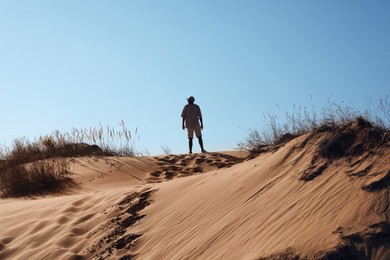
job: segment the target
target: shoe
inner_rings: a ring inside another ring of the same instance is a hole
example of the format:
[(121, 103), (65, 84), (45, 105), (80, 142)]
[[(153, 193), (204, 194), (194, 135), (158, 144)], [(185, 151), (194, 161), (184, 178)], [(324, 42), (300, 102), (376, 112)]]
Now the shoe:
[(207, 153), (207, 151), (203, 149), (202, 148), (202, 153)]

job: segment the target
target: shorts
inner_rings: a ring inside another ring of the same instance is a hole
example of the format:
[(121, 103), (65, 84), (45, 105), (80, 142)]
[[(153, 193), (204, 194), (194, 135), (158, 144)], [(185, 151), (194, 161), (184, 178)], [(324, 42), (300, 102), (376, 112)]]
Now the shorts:
[(193, 138), (194, 133), (194, 131), (197, 138), (198, 138), (202, 136), (200, 126), (197, 126), (193, 127), (187, 127), (188, 133), (188, 138), (191, 139)]

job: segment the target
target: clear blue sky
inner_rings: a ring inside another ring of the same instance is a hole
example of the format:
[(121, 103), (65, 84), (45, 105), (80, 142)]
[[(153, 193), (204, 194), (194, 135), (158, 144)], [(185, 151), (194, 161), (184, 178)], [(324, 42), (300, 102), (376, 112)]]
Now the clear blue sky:
[(376, 100), (390, 94), (390, 1), (331, 0), (327, 1), (240, 1), (205, 0), (181, 1), (165, 1), (33, 0), (0, 0), (0, 79), (1, 115), (0, 141), (9, 142), (15, 138), (26, 136), (31, 139), (57, 130), (68, 131), (72, 128), (93, 127), (101, 125), (115, 126), (122, 118), (130, 129), (138, 128), (139, 137), (138, 148), (146, 149), (152, 154), (162, 154), (162, 146), (170, 147), (173, 153), (183, 153), (187, 151), (186, 133), (182, 130), (180, 114), (188, 96), (193, 95), (203, 111), (205, 127), (203, 134), (206, 149), (213, 151), (232, 149), (246, 137), (250, 128), (262, 128), (263, 113), (282, 114), (292, 109), (293, 105), (310, 106), (312, 101), (318, 109), (326, 105), (328, 98), (362, 109), (367, 108), (370, 99)]

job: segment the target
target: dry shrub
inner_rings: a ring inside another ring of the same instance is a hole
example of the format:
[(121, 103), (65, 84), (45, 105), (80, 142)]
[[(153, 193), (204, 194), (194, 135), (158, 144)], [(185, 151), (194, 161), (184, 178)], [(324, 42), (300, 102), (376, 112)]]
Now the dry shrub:
[(15, 164), (7, 162), (3, 162), (1, 166), (0, 178), (1, 182), (0, 181), (1, 196), (6, 197), (15, 197), (46, 194), (59, 192), (71, 187), (75, 187), (76, 185), (72, 179), (68, 177), (69, 173), (69, 162), (65, 159), (59, 158), (61, 159), (49, 160), (42, 160), (24, 164)]
[[(277, 115), (264, 115), (263, 126), (262, 130), (250, 129), (246, 139), (238, 144), (238, 149), (251, 151), (253, 153), (264, 150), (263, 147), (281, 144), (302, 135), (312, 131), (325, 132), (333, 130), (340, 126), (356, 121), (363, 126), (372, 126), (372, 130), (369, 134), (373, 136), (378, 135), (378, 131), (390, 129), (390, 103), (388, 96), (379, 100), (379, 104), (373, 110), (371, 105), (364, 113), (352, 107), (337, 104), (328, 100), (328, 105), (322, 109), (319, 115), (313, 105), (311, 109), (294, 106), (292, 112), (285, 113), (285, 117), (283, 121)], [(324, 153), (332, 154), (336, 155), (347, 148), (343, 146), (349, 146), (348, 142), (352, 143), (354, 138), (354, 134), (344, 132), (334, 137), (334, 141), (324, 145)]]
[(328, 131), (326, 138), (319, 144), (319, 155), (326, 158), (339, 158), (347, 155), (350, 156), (359, 155), (364, 152), (389, 142), (389, 131), (380, 127), (374, 125), (369, 121), (363, 117), (359, 116), (355, 120), (339, 126), (331, 131)]
[(0, 195), (5, 197), (26, 196), (60, 192), (67, 188), (77, 186), (69, 176), (70, 161), (65, 158), (84, 156), (136, 156), (130, 132), (126, 127), (123, 120), (119, 123), (120, 130), (107, 127), (106, 129), (100, 126), (100, 129), (93, 128), (87, 129), (73, 129), (71, 133), (62, 133), (56, 131), (50, 135), (41, 136), (36, 141), (32, 142), (25, 138), (15, 139), (12, 148), (0, 146)]
[[(312, 156), (311, 164), (303, 173), (300, 179), (306, 181), (311, 181), (321, 174), (336, 160), (345, 158), (350, 162), (354, 157), (358, 158), (359, 156), (372, 154), (382, 147), (390, 145), (390, 131), (386, 129), (376, 126), (366, 119), (362, 117), (359, 117), (355, 120), (336, 127), (323, 127), (308, 134), (302, 144), (306, 143), (310, 140), (316, 139), (320, 141), (313, 157)], [(372, 185), (372, 187), (367, 187), (367, 190), (381, 189), (383, 187), (387, 187), (389, 183), (389, 175)]]

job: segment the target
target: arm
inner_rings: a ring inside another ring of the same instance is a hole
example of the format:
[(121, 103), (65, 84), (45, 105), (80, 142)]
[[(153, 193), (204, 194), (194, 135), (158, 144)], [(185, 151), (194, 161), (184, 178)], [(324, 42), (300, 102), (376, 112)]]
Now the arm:
[(200, 122), (200, 126), (203, 131), (203, 120), (201, 110), (199, 106), (198, 107), (198, 111), (197, 114), (198, 112), (198, 117)]
[(184, 107), (181, 114), (182, 120), (182, 128), (184, 131), (185, 127), (185, 114), (186, 106), (184, 106)]

